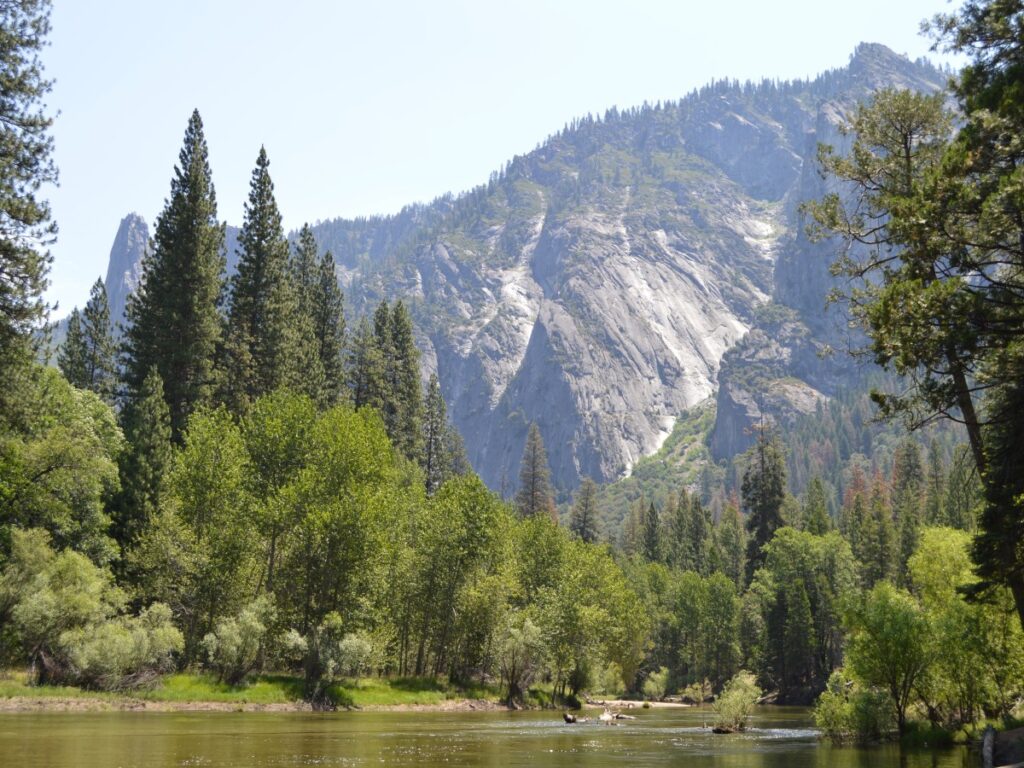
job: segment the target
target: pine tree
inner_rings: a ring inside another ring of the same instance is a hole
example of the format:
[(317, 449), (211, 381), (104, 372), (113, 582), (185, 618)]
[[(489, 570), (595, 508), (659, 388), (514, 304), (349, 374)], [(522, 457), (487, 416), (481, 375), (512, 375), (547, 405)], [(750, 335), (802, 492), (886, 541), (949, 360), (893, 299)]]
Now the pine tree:
[(436, 374), (432, 374), (429, 382), (422, 425), (423, 429), (421, 463), (424, 473), (427, 493), (432, 494), (442, 485), (448, 475), (446, 438), (449, 427), (447, 422), (446, 407)]
[(390, 320), (390, 334), (393, 369), (389, 377), (393, 403), (387, 411), (393, 414), (393, 425), (392, 442), (409, 460), (417, 460), (421, 449), (420, 440), (420, 423), (422, 416), (422, 390), (418, 350), (415, 345), (412, 320), (403, 302), (398, 300), (392, 310)]
[(191, 116), (171, 186), (171, 194), (157, 220), (152, 250), (144, 257), (139, 288), (128, 300), (124, 355), (126, 382), (130, 399), (139, 399), (145, 378), (154, 366), (161, 377), (170, 414), (173, 437), (179, 440), (189, 417), (197, 406), (209, 400), (214, 390), (214, 360), (221, 335), (221, 321), (218, 309), (224, 266), (222, 226), (217, 222), (216, 200), (208, 160), (208, 151), (200, 116), (196, 110)]
[(929, 445), (924, 516), (926, 524), (930, 526), (945, 525), (952, 524), (945, 512), (944, 506), (946, 471), (937, 439), (932, 439)]
[(861, 563), (864, 588), (871, 588), (879, 581), (893, 578), (897, 549), (896, 533), (893, 525), (891, 508), (888, 502), (885, 486), (881, 477), (876, 477), (873, 485), (869, 507), (865, 511), (860, 527), (858, 549), (854, 554)]
[(690, 539), (691, 527), (691, 503), (689, 494), (684, 488), (679, 494), (674, 503), (667, 507), (671, 512), (668, 522), (668, 534), (667, 547), (669, 551), (670, 564), (678, 570), (694, 570), (694, 558)]
[(124, 550), (130, 547), (151, 522), (160, 507), (164, 475), (170, 463), (172, 453), (170, 415), (159, 374), (154, 367), (144, 380), (141, 389), (122, 414), (122, 420), (127, 446), (120, 459), (119, 469), (121, 488), (113, 504), (114, 536)]
[(386, 391), (384, 361), (373, 328), (364, 316), (358, 324), (355, 332), (351, 337), (347, 357), (347, 378), (350, 395), (354, 408), (371, 407), (383, 413)]
[(521, 517), (531, 517), (545, 514), (553, 521), (557, 520), (550, 480), (550, 473), (543, 441), (539, 429), (535, 423), (530, 423), (520, 469), (519, 482), (519, 489), (516, 495), (515, 503)]
[(3, 84), (0, 104), (0, 269), (0, 419), (19, 406), (20, 390), (14, 385), (20, 372), (31, 362), (36, 344), (34, 333), (45, 319), (47, 309), (42, 295), (47, 286), (51, 256), (45, 249), (56, 237), (56, 224), (51, 221), (49, 204), (37, 194), (44, 185), (57, 183), (57, 169), (52, 159), (53, 141), (49, 134), (53, 119), (45, 114), (42, 99), (51, 90), (52, 81), (45, 79), (39, 54), (45, 46), (50, 27), (50, 0), (23, 0), (0, 3), (0, 78)]
[(688, 536), (691, 545), (693, 570), (705, 576), (710, 575), (711, 557), (711, 543), (712, 523), (710, 510), (704, 507), (699, 498), (695, 496), (690, 505), (691, 511), (689, 518), (690, 529)]
[(282, 387), (299, 385), (297, 325), (294, 321), (295, 297), (290, 278), (288, 242), (285, 238), (269, 172), (269, 160), (262, 146), (251, 178), (249, 197), (244, 210), (244, 219), (239, 238), (240, 251), (237, 272), (231, 279), (227, 331), (229, 341), (225, 364), (226, 379), (230, 382), (236, 401), (229, 404), (237, 411), (243, 411), (256, 398)]
[(82, 328), (87, 350), (87, 368), (88, 388), (109, 403), (113, 402), (116, 386), (116, 346), (113, 336), (106, 290), (102, 279), (97, 279), (90, 291), (90, 297), (82, 313)]
[(736, 584), (738, 590), (742, 587), (745, 576), (745, 533), (738, 505), (730, 501), (724, 507), (714, 533), (715, 553), (715, 568), (723, 573)]
[(589, 543), (596, 543), (599, 537), (598, 520), (599, 515), (597, 497), (597, 485), (590, 477), (584, 477), (575, 497), (570, 518), (570, 530), (583, 541)]
[(898, 580), (901, 586), (910, 587), (909, 574), (907, 570), (907, 562), (917, 547), (922, 519), (922, 493), (924, 485), (924, 474), (918, 445), (910, 440), (905, 440), (898, 446), (894, 456), (892, 479), (892, 500), (894, 513), (898, 524), (899, 545)]
[(748, 585), (756, 571), (763, 563), (763, 547), (770, 541), (776, 530), (784, 525), (781, 510), (785, 497), (786, 469), (781, 446), (775, 433), (763, 427), (758, 432), (757, 441), (749, 454), (750, 462), (742, 480), (741, 493), (744, 509), (748, 516), (746, 526), (751, 535), (747, 545), (746, 578)]
[(649, 505), (643, 520), (643, 555), (650, 562), (661, 562), (660, 530), (659, 515), (653, 501)]
[(322, 381), (318, 393), (312, 396), (324, 408), (339, 402), (344, 386), (343, 354), (344, 336), (343, 297), (336, 277), (333, 258), (328, 251), (318, 262), (318, 249), (311, 227), (306, 223), (301, 230), (291, 261), (291, 275), (296, 294), (297, 325), (308, 319), (312, 340), (318, 360), (317, 367), (322, 373)]
[(811, 479), (806, 492), (803, 515), (804, 521), (804, 530), (816, 535), (824, 535), (832, 529), (832, 520), (829, 514), (824, 485), (819, 475)]
[(74, 386), (80, 389), (86, 389), (89, 383), (88, 372), (88, 351), (84, 333), (82, 327), (81, 314), (76, 306), (69, 315), (65, 339), (58, 352), (57, 364), (64, 377)]

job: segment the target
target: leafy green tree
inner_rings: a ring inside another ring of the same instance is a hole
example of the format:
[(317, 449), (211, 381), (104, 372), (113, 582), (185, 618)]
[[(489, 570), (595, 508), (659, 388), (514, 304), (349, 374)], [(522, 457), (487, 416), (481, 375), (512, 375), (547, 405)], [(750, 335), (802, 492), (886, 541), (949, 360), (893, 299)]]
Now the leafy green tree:
[(211, 667), (217, 671), (218, 680), (229, 685), (239, 685), (258, 665), (265, 641), (274, 620), (274, 607), (270, 597), (262, 595), (244, 608), (237, 615), (220, 619), (216, 624), (213, 631), (204, 636), (202, 645)]
[(128, 404), (121, 416), (127, 444), (119, 459), (120, 492), (115, 496), (111, 504), (113, 515), (113, 535), (123, 549), (130, 547), (150, 524), (160, 508), (165, 488), (164, 478), (172, 457), (170, 414), (164, 396), (163, 385), (155, 366), (143, 382), (135, 400)]
[(846, 620), (849, 637), (846, 662), (849, 669), (864, 685), (880, 687), (888, 692), (900, 734), (905, 731), (907, 710), (912, 698), (916, 684), (922, 679), (932, 661), (931, 651), (922, 640), (930, 631), (926, 615), (910, 594), (885, 582), (879, 582), (849, 614)]
[(185, 643), (181, 662), (186, 665), (199, 659), (202, 638), (211, 631), (220, 618), (236, 613), (258, 590), (257, 541), (253, 520), (253, 502), (247, 483), (252, 471), (241, 432), (227, 411), (223, 409), (200, 411), (192, 416), (182, 447), (176, 454), (167, 476), (167, 494), (157, 518), (145, 532), (134, 551), (130, 568), (140, 575), (139, 592), (145, 596), (169, 604), (183, 633)]
[(540, 630), (528, 617), (511, 613), (505, 627), (498, 640), (498, 652), (500, 675), (506, 694), (506, 702), (513, 706), (521, 704), (528, 686), (539, 670), (543, 668), (545, 649)]
[(214, 360), (221, 333), (221, 322), (217, 304), (221, 293), (224, 264), (223, 246), (224, 232), (217, 220), (216, 200), (208, 160), (208, 150), (199, 113), (195, 110), (190, 118), (172, 182), (170, 196), (157, 220), (153, 246), (144, 258), (139, 288), (129, 298), (126, 313), (124, 364), (130, 400), (138, 398), (144, 381), (154, 366), (161, 377), (169, 409), (173, 438), (180, 443), (188, 418), (196, 408), (209, 400), (214, 390)]
[(756, 445), (748, 452), (749, 463), (743, 478), (741, 489), (743, 506), (748, 516), (746, 526), (751, 535), (747, 543), (746, 577), (748, 584), (753, 578), (754, 574), (763, 562), (762, 548), (770, 541), (776, 530), (784, 525), (781, 512), (785, 493), (786, 473), (784, 456), (777, 434), (763, 427), (758, 433)]
[(42, 295), (46, 288), (51, 256), (44, 250), (56, 237), (56, 224), (51, 220), (49, 204), (38, 195), (41, 188), (57, 182), (57, 169), (52, 159), (53, 142), (49, 132), (53, 119), (46, 114), (43, 101), (53, 82), (45, 78), (39, 54), (45, 46), (50, 29), (50, 1), (46, 0), (0, 3), (0, 79), (4, 83), (0, 109), (0, 159), (0, 218), (4, 222), (0, 234), (0, 360), (0, 417), (7, 419), (22, 395), (16, 388), (17, 377), (32, 360), (33, 334), (45, 318), (46, 308)]
[(598, 523), (599, 515), (597, 495), (597, 485), (590, 477), (584, 477), (575, 497), (571, 513), (569, 529), (583, 541), (589, 543), (595, 543), (598, 539), (599, 532)]
[(550, 473), (546, 453), (540, 431), (535, 423), (531, 423), (527, 436), (522, 459), (519, 478), (519, 488), (514, 501), (521, 517), (546, 516), (555, 521), (556, 515), (550, 479)]
[(256, 400), (240, 424), (251, 470), (245, 479), (253, 502), (254, 521), (259, 533), (264, 552), (263, 586), (267, 592), (274, 592), (276, 574), (285, 549), (284, 543), (293, 533), (299, 522), (299, 512), (291, 502), (290, 489), (309, 462), (313, 430), (316, 422), (315, 403), (309, 398), (282, 389)]
[(1013, 706), (1011, 691), (1018, 690), (1024, 682), (1024, 655), (1021, 651), (1024, 636), (1014, 614), (1011, 594), (1004, 588), (993, 590), (985, 602), (967, 602), (960, 589), (977, 581), (972, 571), (969, 534), (948, 528), (925, 528), (922, 532), (920, 545), (908, 563), (914, 589), (919, 596), (932, 631), (917, 640), (928, 649), (934, 661), (916, 690), (931, 718), (948, 727), (974, 723), (987, 712), (1008, 713)]
[(118, 490), (117, 457), (123, 448), (123, 438), (112, 409), (93, 393), (73, 388), (56, 370), (40, 368), (33, 374), (23, 407), (22, 430), (5, 436), (0, 442), (0, 552), (7, 552), (13, 528), (44, 528), (59, 549), (72, 548), (85, 554), (99, 564), (108, 564), (116, 552), (116, 545), (108, 536), (110, 521), (103, 502)]
[(746, 723), (762, 693), (761, 689), (757, 686), (755, 677), (751, 672), (741, 671), (730, 679), (716, 699), (713, 707), (717, 717), (715, 727), (727, 731), (740, 731), (745, 729)]

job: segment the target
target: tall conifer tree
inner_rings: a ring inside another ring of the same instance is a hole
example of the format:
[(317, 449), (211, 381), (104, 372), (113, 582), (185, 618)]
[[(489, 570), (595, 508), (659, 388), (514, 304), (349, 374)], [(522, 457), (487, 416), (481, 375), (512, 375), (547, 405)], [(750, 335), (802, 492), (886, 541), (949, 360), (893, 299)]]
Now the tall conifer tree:
[(420, 356), (414, 340), (412, 319), (403, 302), (398, 300), (391, 311), (390, 323), (391, 373), (389, 377), (393, 403), (387, 411), (393, 414), (392, 441), (408, 459), (417, 460), (421, 449), (420, 440), (420, 423), (422, 416), (422, 395), (419, 360)]
[(525, 518), (544, 514), (554, 521), (556, 516), (552, 490), (550, 483), (550, 471), (544, 446), (540, 431), (535, 423), (531, 423), (528, 432), (521, 465), (519, 480), (519, 489), (516, 495), (516, 505), (520, 515)]
[(126, 382), (130, 399), (138, 399), (149, 371), (155, 367), (161, 378), (170, 415), (172, 434), (179, 439), (193, 410), (211, 397), (214, 387), (214, 359), (222, 331), (218, 306), (224, 273), (223, 228), (217, 221), (216, 199), (208, 159), (208, 150), (200, 116), (197, 110), (191, 116), (172, 181), (170, 196), (157, 220), (153, 246), (144, 259), (139, 289), (128, 299), (124, 354)]
[(87, 364), (88, 352), (82, 324), (81, 313), (76, 306), (71, 312), (68, 318), (65, 338), (58, 351), (57, 362), (58, 367), (69, 383), (78, 388), (85, 389), (88, 385)]
[(589, 477), (584, 477), (575, 497), (571, 513), (570, 524), (570, 530), (582, 540), (588, 543), (596, 543), (599, 535), (598, 522), (597, 484)]
[(786, 471), (782, 448), (773, 430), (763, 427), (758, 431), (757, 442), (749, 453), (750, 462), (742, 480), (741, 493), (744, 508), (748, 515), (746, 526), (751, 535), (747, 545), (746, 577), (748, 585), (763, 562), (762, 548), (770, 541), (776, 530), (784, 525), (781, 511), (785, 495)]
[(291, 284), (289, 265), (289, 247), (283, 231), (281, 217), (274, 195), (274, 186), (269, 173), (269, 160), (262, 146), (253, 172), (240, 235), (238, 270), (231, 280), (227, 332), (228, 340), (225, 369), (235, 397), (242, 400), (231, 404), (236, 410), (243, 410), (255, 399), (279, 388), (298, 384), (299, 339), (295, 336), (299, 324), (294, 323), (295, 299)]

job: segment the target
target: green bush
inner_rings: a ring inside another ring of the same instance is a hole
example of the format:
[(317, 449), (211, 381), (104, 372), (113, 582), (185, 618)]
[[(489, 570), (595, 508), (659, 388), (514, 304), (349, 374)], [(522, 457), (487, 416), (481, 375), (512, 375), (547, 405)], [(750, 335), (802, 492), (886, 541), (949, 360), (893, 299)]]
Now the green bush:
[(733, 678), (728, 681), (715, 701), (713, 708), (717, 716), (715, 727), (724, 730), (732, 731), (744, 729), (747, 721), (762, 693), (761, 689), (757, 686), (755, 675), (742, 669)]
[(815, 707), (814, 713), (816, 725), (834, 742), (852, 741), (861, 742), (877, 741), (891, 736), (896, 731), (891, 700), (887, 693), (874, 689), (864, 689), (848, 678), (840, 670), (833, 673)]
[(643, 685), (643, 693), (648, 700), (659, 701), (665, 697), (669, 675), (669, 670), (665, 667), (661, 667), (658, 671), (651, 673), (645, 681)]
[(213, 632), (207, 634), (203, 639), (202, 644), (212, 669), (217, 672), (219, 680), (237, 686), (257, 667), (268, 632), (268, 628), (274, 620), (275, 610), (269, 597), (261, 596), (244, 608), (235, 616), (218, 621)]
[(600, 671), (595, 682), (596, 691), (608, 696), (617, 697), (621, 695), (624, 691), (621, 666), (614, 662), (610, 662)]
[(48, 534), (39, 530), (15, 531), (12, 537), (12, 555), (0, 577), (0, 599), (9, 610), (11, 628), (31, 666), (30, 679), (35, 683), (69, 684), (102, 689), (124, 688), (139, 685), (172, 668), (171, 656), (182, 649), (182, 636), (171, 622), (171, 611), (166, 605), (155, 603), (136, 617), (124, 615), (125, 595), (115, 585), (108, 569), (98, 567), (82, 554), (68, 550), (56, 554), (50, 546)]

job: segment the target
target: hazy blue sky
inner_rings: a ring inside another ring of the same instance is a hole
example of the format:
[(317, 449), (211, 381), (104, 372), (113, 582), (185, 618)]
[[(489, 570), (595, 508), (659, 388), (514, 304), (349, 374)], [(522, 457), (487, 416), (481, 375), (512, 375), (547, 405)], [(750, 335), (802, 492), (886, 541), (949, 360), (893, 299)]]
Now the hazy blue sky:
[(250, 173), (262, 142), (266, 147), (286, 228), (319, 219), (397, 211), (403, 204), (478, 185), (514, 154), (526, 152), (574, 116), (681, 96), (713, 78), (807, 77), (844, 64), (858, 41), (880, 42), (913, 58), (928, 54), (929, 42), (917, 34), (920, 20), (951, 7), (943, 0), (752, 0), (748, 1), (550, 0), (388, 2), (224, 0), (54, 0), (52, 46), (43, 54), (48, 73), (57, 81), (48, 103), (61, 112), (53, 129), (62, 186), (49, 194), (60, 229), (49, 297), (60, 302), (59, 316), (84, 302), (90, 283), (105, 272), (110, 245), (122, 215), (139, 211), (151, 225), (165, 199), (188, 117), (197, 106), (205, 122), (221, 219), (240, 224)]

